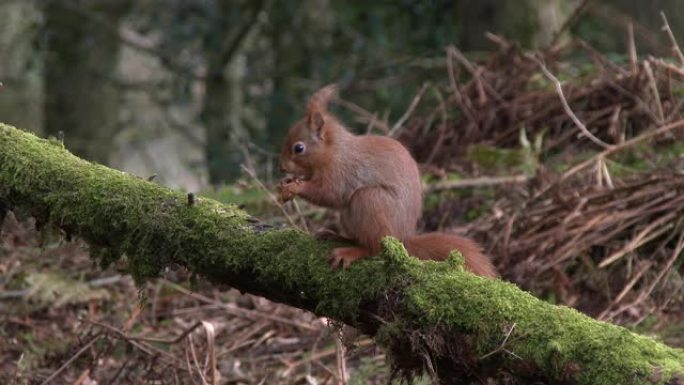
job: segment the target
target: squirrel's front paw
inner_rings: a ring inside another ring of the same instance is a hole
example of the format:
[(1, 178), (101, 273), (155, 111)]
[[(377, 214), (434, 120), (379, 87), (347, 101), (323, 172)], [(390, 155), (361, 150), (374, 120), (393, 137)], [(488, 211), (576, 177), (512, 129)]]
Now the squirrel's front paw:
[(280, 201), (285, 202), (292, 200), (296, 196), (300, 190), (301, 184), (301, 180), (291, 177), (281, 179), (277, 187)]

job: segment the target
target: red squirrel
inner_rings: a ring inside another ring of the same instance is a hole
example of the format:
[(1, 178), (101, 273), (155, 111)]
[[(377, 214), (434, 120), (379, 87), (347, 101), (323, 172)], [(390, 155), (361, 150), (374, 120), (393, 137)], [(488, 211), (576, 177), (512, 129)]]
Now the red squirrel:
[(280, 170), (288, 175), (280, 181), (278, 187), (281, 200), (286, 201), (298, 196), (316, 205), (339, 210), (344, 235), (359, 246), (335, 248), (331, 254), (330, 261), (334, 269), (341, 263), (345, 269), (355, 260), (380, 253), (381, 239), (386, 236), (393, 236), (402, 241), (410, 254), (425, 260), (446, 260), (452, 250), (458, 250), (464, 255), (466, 269), (478, 275), (494, 278), (497, 274), (489, 258), (483, 254), (480, 246), (468, 238), (440, 233), (416, 234), (417, 223), (422, 211), (422, 185), (417, 163), (403, 145), (390, 137), (370, 135), (358, 136), (351, 133), (327, 110), (327, 103), (336, 94), (337, 88), (334, 84), (320, 89), (309, 99), (305, 117), (290, 129), (280, 155)]

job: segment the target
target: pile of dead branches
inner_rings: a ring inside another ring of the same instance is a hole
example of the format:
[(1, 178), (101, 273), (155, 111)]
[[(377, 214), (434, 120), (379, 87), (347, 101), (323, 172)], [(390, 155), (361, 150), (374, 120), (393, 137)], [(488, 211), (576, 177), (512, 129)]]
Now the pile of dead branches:
[(525, 200), (504, 199), (496, 209), (497, 213), (483, 217), (473, 227), (473, 233), (478, 235), (497, 258), (497, 264), (506, 277), (536, 292), (557, 296), (562, 303), (578, 307), (603, 319), (630, 320), (638, 324), (651, 314), (667, 310), (680, 309), (684, 285), (680, 271), (682, 252), (684, 248), (684, 173), (662, 170), (649, 175), (637, 175), (614, 181), (612, 186), (599, 185), (586, 178), (582, 181), (578, 178), (556, 186), (542, 194)]
[[(409, 119), (400, 135), (429, 170), (467, 170), (474, 179), (438, 182), (430, 191), (505, 185), (497, 192), (494, 207), (468, 228), (487, 247), (505, 278), (551, 300), (576, 307), (599, 318), (638, 325), (653, 313), (663, 316), (680, 312), (684, 305), (684, 281), (681, 276), (684, 245), (684, 165), (681, 150), (676, 150), (684, 137), (684, 59), (670, 31), (674, 59), (648, 57), (639, 61), (633, 42), (628, 56), (622, 62), (611, 60), (582, 41), (573, 40), (537, 53), (527, 53), (496, 35), (489, 36), (500, 49), (485, 60), (472, 62), (453, 46), (447, 50), (449, 85), (432, 112)], [(483, 143), (497, 149), (513, 149), (521, 146), (521, 138), (539, 138), (538, 165), (533, 174), (481, 177), (482, 169), (462, 166), (470, 148)], [(576, 56), (583, 51), (591, 60), (585, 71)], [(456, 207), (464, 202), (453, 198), (455, 205), (439, 207)], [(462, 216), (464, 208), (451, 214)], [(666, 19), (663, 31), (670, 32)]]
[[(589, 145), (593, 148), (607, 148), (621, 143), (653, 127), (661, 126), (678, 119), (684, 100), (677, 93), (684, 79), (684, 67), (663, 59), (651, 58), (638, 61), (635, 51), (622, 63), (612, 61), (582, 41), (574, 40), (535, 54), (526, 53), (517, 46), (497, 36), (489, 35), (500, 49), (481, 62), (473, 63), (453, 45), (447, 49), (447, 66), (449, 78), (448, 94), (440, 95), (440, 102), (431, 113), (409, 119), (405, 129), (400, 133), (403, 141), (410, 144), (419, 161), (449, 168), (473, 143), (485, 143), (497, 147), (510, 148), (519, 146), (521, 131), (529, 138), (544, 137), (542, 154), (557, 153), (572, 148)], [(588, 55), (591, 64), (580, 65), (571, 59)]]

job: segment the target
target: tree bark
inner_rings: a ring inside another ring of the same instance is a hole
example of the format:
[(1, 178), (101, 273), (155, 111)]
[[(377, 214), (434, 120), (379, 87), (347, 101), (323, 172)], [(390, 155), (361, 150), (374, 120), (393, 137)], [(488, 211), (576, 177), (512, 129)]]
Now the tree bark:
[(12, 210), (33, 214), (40, 223), (56, 226), (89, 242), (92, 254), (106, 265), (126, 254), (132, 275), (139, 281), (156, 277), (165, 266), (180, 264), (214, 282), (224, 283), (246, 292), (311, 311), (357, 327), (386, 348), (394, 368), (401, 374), (428, 373), (442, 384), (482, 383), (491, 378), (508, 383), (646, 384), (681, 384), (684, 373), (684, 352), (611, 324), (598, 322), (569, 308), (548, 304), (506, 282), (481, 278), (464, 271), (462, 257), (455, 255), (447, 262), (422, 262), (408, 256), (400, 242), (385, 238), (381, 256), (354, 263), (347, 271), (332, 271), (324, 260), (332, 245), (316, 241), (300, 230), (268, 228), (237, 208), (200, 197), (191, 204), (187, 196), (125, 173), (84, 161), (67, 152), (60, 141), (44, 140), (9, 126), (0, 125), (0, 201)]

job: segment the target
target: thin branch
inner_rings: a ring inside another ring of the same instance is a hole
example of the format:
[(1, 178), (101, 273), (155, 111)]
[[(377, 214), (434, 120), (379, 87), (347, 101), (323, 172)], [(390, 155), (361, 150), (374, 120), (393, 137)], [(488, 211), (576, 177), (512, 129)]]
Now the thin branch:
[(339, 385), (344, 385), (348, 383), (349, 376), (346, 364), (346, 359), (345, 357), (346, 353), (346, 349), (344, 345), (341, 340), (342, 337), (339, 335), (335, 338), (336, 346), (336, 366), (337, 372), (336, 376)]
[(333, 103), (345, 108), (350, 111), (356, 114), (363, 119), (363, 123), (372, 124), (377, 127), (385, 133), (389, 133), (390, 129), (389, 125), (386, 119), (378, 119), (377, 113), (372, 113), (352, 102), (345, 100), (341, 98), (337, 98)]
[[(613, 253), (598, 264), (598, 268), (603, 268), (611, 264), (627, 254), (635, 250), (641, 246), (658, 237), (671, 228), (672, 224), (667, 225), (669, 221), (675, 218), (678, 214), (677, 212), (673, 212), (668, 215), (666, 215), (648, 225), (643, 229), (630, 241), (621, 249)], [(660, 229), (655, 229), (662, 225)]]
[(433, 159), (437, 154), (439, 150), (442, 146), (444, 139), (446, 135), (445, 132), (447, 129), (447, 109), (445, 101), (441, 93), (437, 87), (432, 87), (439, 102), (438, 110), (440, 111), (441, 115), (441, 122), (439, 130), (439, 136), (431, 152), (426, 161), (427, 164), (432, 164)]
[(483, 92), (485, 90), (491, 94), (499, 103), (505, 104), (506, 102), (495, 90), (491, 85), (482, 78), (482, 71), (474, 66), (460, 50), (455, 45), (451, 45), (446, 49), (450, 50), (454, 58), (470, 73), (474, 80), (480, 93), (481, 102), (485, 96)]
[(51, 375), (45, 380), (40, 385), (45, 385), (49, 383), (53, 380), (74, 361), (82, 354), (94, 344), (102, 335), (101, 333), (98, 333), (77, 352), (58, 369)]
[(658, 123), (663, 125), (664, 121), (664, 112), (656, 80), (652, 69), (649, 60), (645, 60), (643, 64), (646, 75), (648, 79), (649, 87), (653, 95), (657, 109), (658, 116), (659, 120)]
[(417, 106), (428, 87), (428, 83), (424, 83), (419, 92), (416, 94), (408, 108), (402, 116), (394, 125), (389, 132), (389, 136), (395, 137), (400, 131), (403, 127), (403, 124), (406, 122)]
[(671, 29), (666, 16), (662, 10), (660, 13), (664, 24), (661, 29), (666, 32), (668, 35), (672, 44), (672, 50), (673, 52), (680, 62), (681, 65), (684, 66), (684, 56)]
[(673, 72), (682, 77), (684, 77), (684, 68), (681, 68), (671, 63), (667, 62), (662, 59), (655, 59), (655, 63), (664, 68), (668, 70)]
[(284, 324), (311, 331), (318, 331), (319, 329), (314, 326), (267, 313), (238, 307), (231, 304), (226, 304), (203, 295), (199, 293), (193, 292), (177, 284), (163, 279), (164, 284), (184, 294), (201, 301), (214, 305), (230, 314), (255, 321), (263, 319), (267, 319), (271, 321)]
[(451, 89), (452, 87), (452, 96), (457, 104), (468, 120), (476, 124), (476, 120), (470, 107), (467, 103), (467, 99), (463, 95), (461, 90), (458, 84), (458, 77), (456, 72), (456, 68), (453, 62), (453, 57), (454, 51), (450, 49), (446, 49), (446, 56), (447, 68)]
[(635, 39), (634, 32), (634, 25), (630, 22), (628, 25), (628, 43), (630, 62), (630, 67), (633, 74), (636, 74), (638, 70), (638, 58)]
[(624, 287), (611, 303), (600, 315), (596, 317), (599, 320), (604, 321), (608, 321), (612, 319), (617, 314), (614, 312), (610, 313), (610, 309), (622, 301), (622, 300), (629, 292), (639, 280), (653, 265), (653, 261), (645, 261), (636, 273)]
[(614, 145), (600, 153), (578, 164), (567, 171), (559, 178), (555, 181), (547, 186), (534, 196), (536, 197), (540, 197), (560, 183), (576, 173), (585, 169), (595, 163), (598, 159), (607, 157), (613, 154), (636, 145), (654, 137), (671, 131), (680, 128), (684, 127), (684, 119), (680, 120), (658, 128), (631, 139), (618, 145)]
[(216, 333), (214, 325), (210, 322), (206, 321), (201, 321), (206, 333), (207, 346), (206, 351), (207, 357), (205, 367), (205, 372), (208, 365), (210, 379), (209, 383), (212, 385), (216, 385), (218, 379), (217, 364), (215, 349)]
[(86, 320), (86, 322), (99, 326), (113, 333), (111, 336), (122, 340), (150, 356), (160, 355), (168, 359), (170, 363), (178, 368), (183, 369), (175, 365), (183, 364), (180, 359), (163, 349), (159, 348), (140, 339), (132, 338), (125, 331), (103, 322), (92, 320)]
[(580, 17), (584, 12), (590, 0), (583, 0), (573, 11), (571, 15), (566, 19), (562, 25), (558, 30), (554, 32), (552, 39), (548, 45), (548, 47), (554, 47), (563, 35), (563, 33), (571, 27), (578, 21)]
[(561, 83), (547, 68), (543, 62), (538, 58), (530, 55), (529, 57), (537, 63), (544, 74), (548, 79), (554, 83), (556, 91), (566, 113), (582, 132), (589, 139), (596, 144), (604, 148), (611, 148), (613, 146), (604, 142), (592, 134), (574, 113), (568, 103), (563, 92)]
[(268, 197), (281, 211), (289, 223), (292, 227), (299, 228), (294, 220), (288, 213), (284, 206), (269, 189), (268, 190), (261, 181), (253, 170), (249, 168), (244, 165), (241, 165), (242, 170), (248, 174), (257, 184), (260, 189), (266, 193)]
[(490, 352), (480, 357), (480, 359), (484, 359), (500, 351), (504, 350), (506, 344), (516, 326), (516, 323), (513, 323), (509, 329), (503, 341), (499, 347), (493, 351)]

